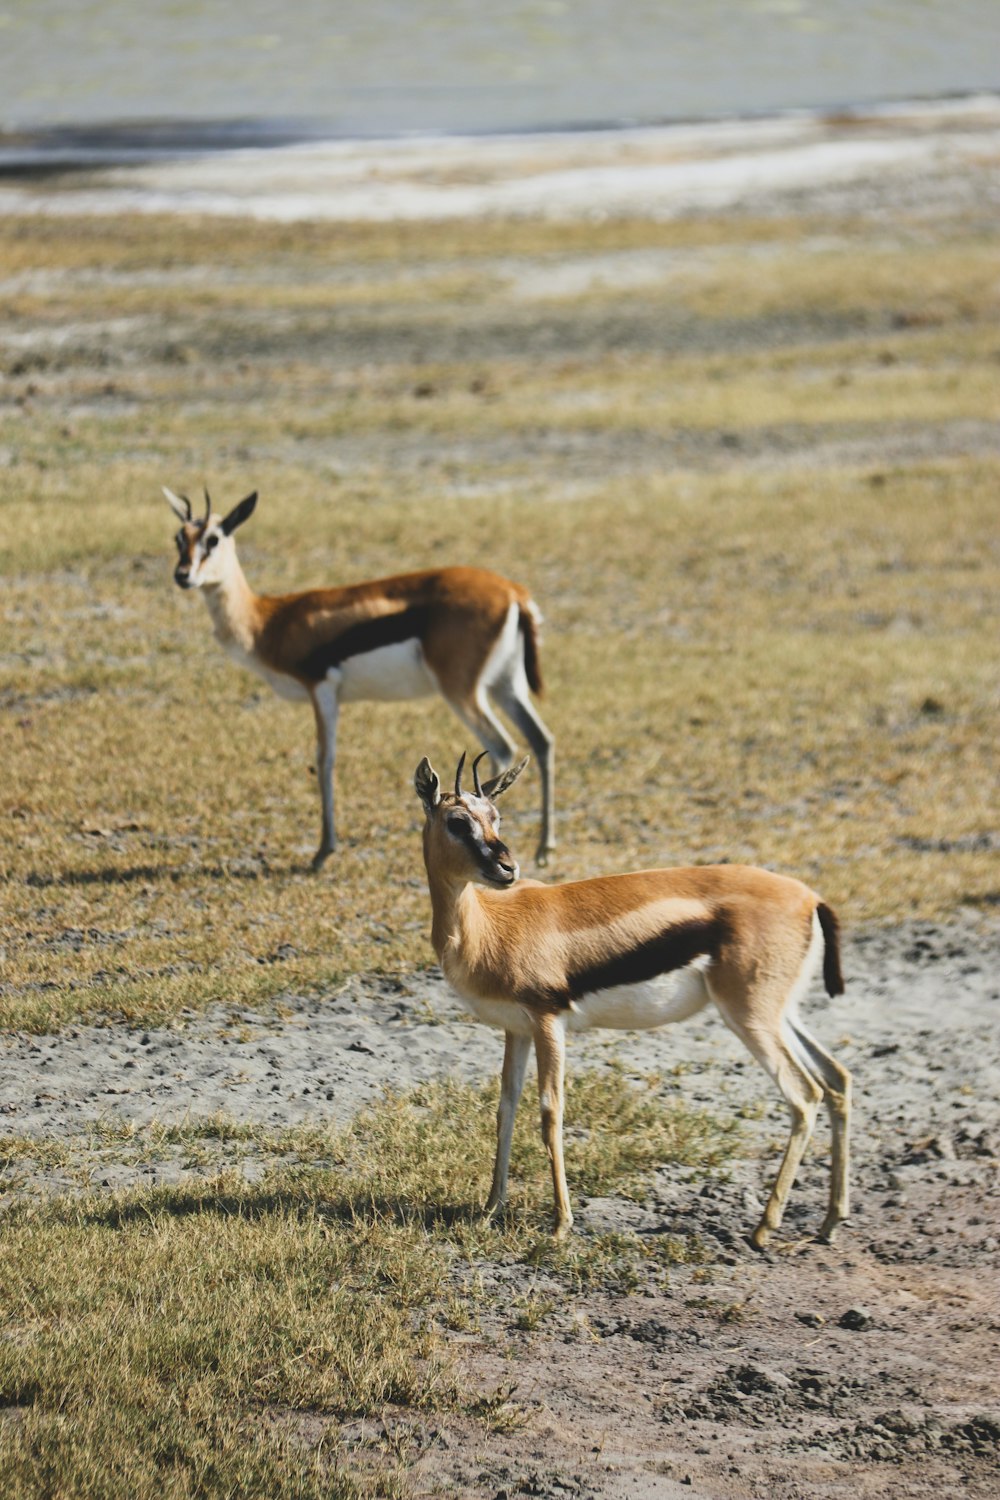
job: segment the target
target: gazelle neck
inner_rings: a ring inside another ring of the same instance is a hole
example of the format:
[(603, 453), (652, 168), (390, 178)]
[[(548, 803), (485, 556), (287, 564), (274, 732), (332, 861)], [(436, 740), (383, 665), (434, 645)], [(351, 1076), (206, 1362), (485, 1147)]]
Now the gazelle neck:
[(215, 635), (224, 647), (237, 646), (247, 653), (253, 652), (257, 597), (247, 581), (236, 553), (235, 546), (231, 545), (230, 553), (219, 581), (203, 585), (202, 591), (211, 616)]
[(474, 884), (466, 878), (450, 879), (428, 868), (428, 880), (432, 909), (432, 946), (441, 960), (446, 950), (453, 951), (465, 945), (467, 938), (483, 923), (484, 915), (479, 894)]

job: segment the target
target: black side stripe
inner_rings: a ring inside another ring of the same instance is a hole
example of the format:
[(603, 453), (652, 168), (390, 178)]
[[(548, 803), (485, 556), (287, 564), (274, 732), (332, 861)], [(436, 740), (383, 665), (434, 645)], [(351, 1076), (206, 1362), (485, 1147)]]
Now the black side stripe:
[(703, 919), (696, 918), (675, 924), (623, 953), (614, 955), (596, 964), (569, 970), (564, 1005), (589, 993), (615, 987), (641, 983), (688, 965), (696, 958), (705, 955), (716, 957), (725, 934), (725, 927), (721, 916)]
[(315, 648), (298, 665), (299, 672), (310, 681), (321, 681), (331, 669), (338, 667), (347, 659), (413, 638), (421, 638), (427, 625), (428, 609), (426, 605), (415, 605), (403, 610), (362, 620), (342, 631), (339, 635)]

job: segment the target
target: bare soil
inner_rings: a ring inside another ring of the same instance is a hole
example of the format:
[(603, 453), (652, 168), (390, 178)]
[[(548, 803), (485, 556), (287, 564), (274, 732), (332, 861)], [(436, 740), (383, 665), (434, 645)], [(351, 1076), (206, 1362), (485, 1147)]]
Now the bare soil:
[[(733, 1497), (996, 1495), (1000, 1476), (997, 1273), (1000, 1268), (1000, 1049), (995, 1026), (1000, 929), (972, 919), (882, 927), (856, 934), (847, 946), (848, 994), (835, 1001), (812, 997), (813, 1027), (851, 1067), (856, 1084), (854, 1214), (835, 1247), (819, 1247), (807, 1238), (821, 1217), (827, 1170), (824, 1127), (795, 1188), (780, 1246), (762, 1258), (745, 1244), (784, 1139), (784, 1115), (762, 1074), (717, 1019), (647, 1034), (595, 1034), (576, 1042), (570, 1067), (617, 1061), (636, 1074), (660, 1074), (663, 1092), (741, 1119), (741, 1153), (720, 1177), (664, 1166), (642, 1200), (576, 1199), (577, 1233), (631, 1232), (651, 1245), (664, 1233), (697, 1237), (692, 1263), (646, 1274), (626, 1294), (609, 1286), (568, 1294), (543, 1268), (481, 1264), (454, 1273), (476, 1276), (488, 1295), (476, 1298), (471, 1331), (448, 1334), (469, 1385), (494, 1401), (494, 1421), (393, 1411), (341, 1431), (359, 1469), (402, 1452), (415, 1494), (579, 1496), (613, 1500), (688, 1494)], [(9, 1036), (0, 1063), (5, 1130), (70, 1143), (99, 1120), (180, 1122), (217, 1111), (264, 1125), (349, 1117), (387, 1084), (402, 1088), (445, 1073), (481, 1080), (499, 1066), (500, 1038), (464, 1017), (435, 971), (401, 980), (358, 978), (326, 1001), (284, 998), (273, 1015), (217, 1010), (164, 1031), (82, 1026), (53, 1037)], [(191, 1167), (181, 1152), (152, 1163), (137, 1152), (91, 1148), (90, 1181), (113, 1188), (175, 1177)], [(17, 1186), (29, 1194), (80, 1186), (80, 1176), (19, 1163)], [(322, 1419), (295, 1417), (304, 1438), (315, 1440)]]

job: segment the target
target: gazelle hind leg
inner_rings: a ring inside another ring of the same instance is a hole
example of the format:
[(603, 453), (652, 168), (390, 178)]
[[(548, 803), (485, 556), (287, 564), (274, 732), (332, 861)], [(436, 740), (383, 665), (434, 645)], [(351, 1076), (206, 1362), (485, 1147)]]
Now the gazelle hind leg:
[(549, 854), (556, 848), (554, 824), (554, 738), (532, 704), (523, 665), (519, 664), (514, 674), (491, 685), (490, 694), (523, 736), (538, 763), (542, 787), (541, 829), (536, 857), (538, 864), (545, 865)]
[(492, 1185), (485, 1211), (487, 1218), (502, 1209), (506, 1201), (511, 1146), (516, 1112), (522, 1092), (531, 1045), (530, 1037), (507, 1032), (505, 1036), (505, 1049), (501, 1081), (501, 1088), (497, 1116), (497, 1147)]
[(823, 1090), (809, 1070), (804, 1067), (778, 1031), (743, 1025), (714, 989), (713, 996), (726, 1023), (742, 1041), (776, 1084), (789, 1107), (792, 1119), (791, 1134), (776, 1178), (760, 1221), (749, 1238), (756, 1249), (764, 1249), (771, 1235), (780, 1225), (789, 1193), (813, 1130)]
[(550, 1163), (554, 1195), (553, 1237), (558, 1240), (565, 1238), (572, 1226), (573, 1220), (566, 1181), (563, 1152), (563, 1114), (565, 1058), (565, 1024), (558, 1017), (544, 1015), (539, 1018), (535, 1031), (535, 1044), (537, 1063), (542, 1138)]
[(831, 1126), (831, 1166), (828, 1210), (818, 1235), (819, 1240), (832, 1241), (837, 1228), (849, 1215), (849, 1142), (852, 1082), (850, 1073), (826, 1051), (797, 1019), (788, 1022), (793, 1043), (805, 1064), (820, 1083)]
[(513, 760), (515, 747), (503, 726), (492, 712), (480, 692), (471, 701), (464, 703), (451, 698), (447, 700), (458, 717), (477, 738), (491, 758), (494, 774), (507, 768)]

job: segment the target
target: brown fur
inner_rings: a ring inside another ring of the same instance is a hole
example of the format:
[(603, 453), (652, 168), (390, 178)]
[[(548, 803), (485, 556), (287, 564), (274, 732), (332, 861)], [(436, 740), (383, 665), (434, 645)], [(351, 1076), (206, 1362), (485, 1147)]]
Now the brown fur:
[[(388, 700), (429, 695), (436, 689), (491, 756), (496, 770), (511, 765), (515, 746), (497, 713), (502, 713), (527, 740), (541, 771), (542, 815), (537, 859), (543, 864), (554, 847), (554, 757), (552, 737), (529, 699), (529, 688), (541, 689), (536, 610), (524, 587), (481, 568), (454, 567), (402, 574), (352, 585), (271, 596), (254, 594), (240, 567), (232, 534), (252, 513), (258, 497), (253, 492), (226, 516), (183, 521), (176, 537), (179, 555), (174, 575), (179, 586), (202, 589), (218, 640), (238, 662), (260, 672), (283, 697), (310, 699), (316, 723), (318, 785), (322, 806), (321, 838), (312, 866), (318, 869), (335, 848), (334, 776), (337, 720), (341, 702), (363, 697)], [(191, 503), (165, 489), (166, 498), (179, 518)], [(366, 662), (362, 659), (396, 645), (407, 648)], [(503, 633), (517, 619), (516, 638)]]
[(395, 576), (335, 589), (320, 589), (282, 596), (255, 596), (255, 645), (261, 657), (271, 668), (310, 683), (325, 675), (324, 658), (330, 665), (374, 646), (366, 643), (365, 632), (374, 644), (408, 637), (377, 626), (393, 615), (416, 626), (426, 661), (448, 697), (462, 698), (478, 679), (483, 664), (499, 636), (511, 603), (525, 604), (530, 596), (521, 586), (483, 569), (448, 568)]
[[(809, 1035), (792, 1002), (805, 975), (817, 917), (825, 943), (824, 976), (831, 995), (841, 986), (837, 918), (813, 891), (797, 880), (753, 867), (730, 865), (649, 870), (549, 886), (517, 879), (509, 852), (499, 837), (497, 811), (486, 798), (440, 792), (440, 780), (424, 760), (414, 782), (425, 808), (424, 853), (432, 904), (432, 942), (446, 976), (479, 1016), (507, 1032), (490, 1213), (505, 1201), (512, 1126), (530, 1043), (537, 1053), (543, 1136), (552, 1166), (556, 1235), (564, 1235), (572, 1224), (562, 1160), (562, 1107), (566, 1025), (657, 1025), (689, 1015), (712, 999), (728, 1024), (778, 1085), (792, 1112), (793, 1127), (774, 1187), (751, 1242), (760, 1249), (778, 1226), (821, 1099), (826, 1103), (834, 1132), (829, 1204), (819, 1237), (829, 1240), (848, 1213), (850, 1075)], [(648, 999), (641, 989), (647, 982), (705, 957), (705, 966), (673, 991)], [(599, 992), (622, 989), (601, 1009)]]

